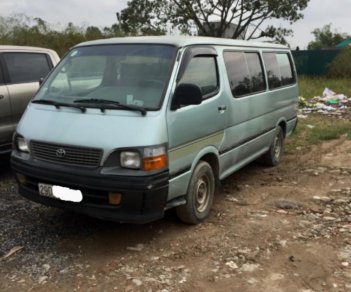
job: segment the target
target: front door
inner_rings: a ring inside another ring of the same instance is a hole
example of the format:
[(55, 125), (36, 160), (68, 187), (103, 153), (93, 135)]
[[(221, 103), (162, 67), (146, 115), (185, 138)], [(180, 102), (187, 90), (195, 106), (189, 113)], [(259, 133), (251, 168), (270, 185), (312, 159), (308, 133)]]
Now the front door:
[(204, 148), (209, 147), (219, 148), (224, 136), (224, 130), (227, 119), (227, 110), (228, 104), (224, 94), (221, 90), (217, 59), (217, 54), (214, 48), (208, 47), (196, 47), (187, 49), (183, 56), (177, 80), (177, 84), (188, 83), (197, 85), (201, 90), (203, 97), (202, 103), (199, 105), (184, 106), (176, 110), (169, 110), (167, 116), (169, 143), (170, 175), (175, 176), (183, 171), (189, 170), (195, 158)]

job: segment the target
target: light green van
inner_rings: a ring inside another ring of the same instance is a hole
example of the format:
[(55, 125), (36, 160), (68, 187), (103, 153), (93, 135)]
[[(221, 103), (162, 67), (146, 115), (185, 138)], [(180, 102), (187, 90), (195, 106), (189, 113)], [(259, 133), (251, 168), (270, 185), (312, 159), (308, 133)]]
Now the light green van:
[(279, 45), (213, 38), (191, 37), (138, 37), (101, 40), (83, 43), (73, 47), (46, 80), (28, 107), (17, 128), (11, 162), (18, 182), (20, 194), (34, 201), (51, 206), (63, 208), (114, 221), (139, 223), (152, 221), (163, 217), (165, 210), (175, 207), (180, 219), (186, 223), (196, 224), (208, 217), (211, 208), (216, 186), (220, 181), (248, 163), (258, 159), (269, 165), (275, 165), (279, 162), (283, 149), (284, 138), (291, 134), (297, 123), (298, 92), (294, 64), (289, 48)]

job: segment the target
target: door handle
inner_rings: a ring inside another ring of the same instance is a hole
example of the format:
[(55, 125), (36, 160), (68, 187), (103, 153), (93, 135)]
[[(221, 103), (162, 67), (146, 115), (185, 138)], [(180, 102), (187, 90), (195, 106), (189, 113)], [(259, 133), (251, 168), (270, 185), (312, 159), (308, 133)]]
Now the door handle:
[(227, 106), (223, 105), (222, 106), (218, 106), (218, 110), (221, 114), (222, 113), (227, 110)]
[(4, 95), (0, 95), (0, 100), (3, 99), (4, 99)]

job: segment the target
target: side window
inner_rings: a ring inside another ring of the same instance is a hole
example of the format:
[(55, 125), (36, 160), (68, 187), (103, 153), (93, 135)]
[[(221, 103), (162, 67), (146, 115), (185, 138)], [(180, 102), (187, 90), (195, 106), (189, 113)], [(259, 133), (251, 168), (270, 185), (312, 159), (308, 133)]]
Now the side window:
[(39, 81), (39, 79), (44, 77), (48, 74), (51, 69), (45, 54), (35, 53), (14, 53), (3, 53), (4, 58), (8, 71), (10, 79), (10, 83), (14, 84), (19, 83), (32, 82)]
[(294, 83), (295, 81), (294, 75), (291, 63), (288, 54), (277, 54), (277, 61), (280, 68), (281, 76), (281, 81), (282, 85), (289, 85)]
[(266, 88), (264, 76), (259, 54), (254, 52), (232, 52), (228, 51), (224, 53), (224, 59), (226, 67), (227, 73), (231, 88), (232, 93), (234, 97), (239, 97), (259, 92), (265, 90)]
[(4, 83), (4, 78), (1, 66), (1, 61), (0, 64), (0, 85), (3, 85)]
[(263, 56), (264, 61), (267, 73), (269, 88), (272, 89), (277, 88), (281, 86), (281, 76), (280, 71), (275, 53), (264, 53)]
[(205, 98), (216, 92), (219, 88), (217, 71), (216, 61), (215, 57), (199, 56), (200, 57), (195, 57), (191, 60), (186, 69), (179, 83), (179, 84), (186, 83), (190, 83), (199, 86), (202, 92), (203, 98)]
[(265, 66), (267, 71), (268, 81), (270, 89), (274, 89), (285, 85), (294, 84), (295, 80), (290, 59), (287, 53), (264, 53), (263, 55)]
[(265, 79), (263, 71), (263, 69), (259, 54), (257, 53), (245, 53), (248, 66), (251, 77), (251, 78), (252, 93), (263, 91), (266, 89)]

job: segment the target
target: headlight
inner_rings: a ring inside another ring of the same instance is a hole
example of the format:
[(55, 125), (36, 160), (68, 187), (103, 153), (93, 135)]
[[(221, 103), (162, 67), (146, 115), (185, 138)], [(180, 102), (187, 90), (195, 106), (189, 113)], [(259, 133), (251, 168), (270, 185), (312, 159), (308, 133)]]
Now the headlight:
[(134, 169), (139, 169), (141, 165), (141, 160), (140, 155), (138, 152), (132, 151), (122, 151), (120, 155), (120, 163), (122, 167)]
[(167, 163), (166, 146), (162, 145), (163, 146), (155, 146), (142, 148), (138, 151), (134, 150), (125, 150), (120, 153), (120, 163), (121, 167), (132, 169), (140, 169), (146, 171), (152, 171), (167, 168), (168, 164)]
[(30, 152), (28, 143), (26, 139), (20, 136), (17, 136), (16, 139), (16, 145), (18, 150), (22, 152), (28, 153)]

